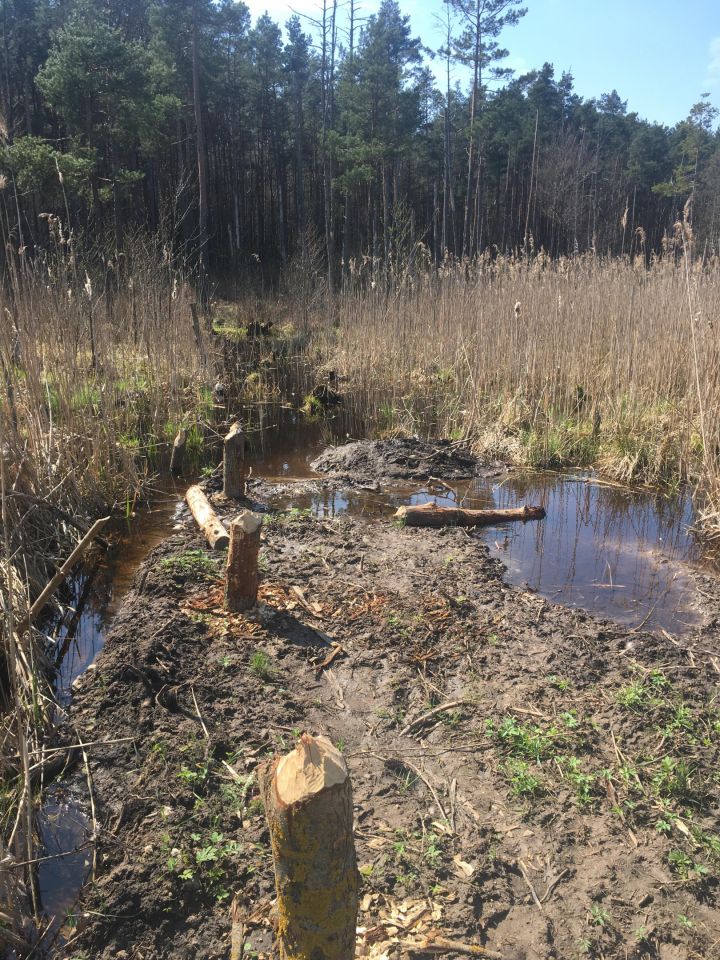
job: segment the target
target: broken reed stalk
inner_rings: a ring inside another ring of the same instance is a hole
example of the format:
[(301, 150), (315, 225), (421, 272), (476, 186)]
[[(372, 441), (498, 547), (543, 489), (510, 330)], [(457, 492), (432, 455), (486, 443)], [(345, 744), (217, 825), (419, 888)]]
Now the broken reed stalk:
[[(30, 677), (26, 676), (24, 686), (21, 679), (28, 663), (22, 664), (15, 619), (15, 606), (17, 595), (13, 578), (12, 554), (10, 542), (5, 459), (0, 454), (0, 513), (3, 531), (2, 546), (4, 557), (4, 589), (0, 591), (3, 610), (3, 649), (8, 678), (17, 746), (22, 765), (22, 786), (15, 823), (23, 822), (26, 860), (31, 861), (33, 857), (34, 832), (33, 825), (33, 796), (29, 757), (30, 750), (28, 740), (32, 733), (32, 708), (37, 702), (34, 696), (28, 706), (28, 682), (33, 688), (36, 680), (33, 669), (29, 669)], [(40, 908), (35, 872), (28, 870), (27, 878), (34, 917), (39, 920)], [(11, 909), (13, 923), (19, 919)]]
[(224, 439), (223, 464), (223, 493), (228, 497), (236, 499), (244, 497), (246, 492), (245, 471), (245, 438), (240, 422), (234, 422)]
[(258, 558), (263, 519), (259, 514), (246, 510), (231, 522), (225, 588), (225, 609), (232, 612), (242, 612), (252, 608), (256, 605), (259, 579), (258, 568)]
[(170, 467), (170, 473), (173, 475), (178, 475), (182, 473), (183, 461), (187, 440), (187, 431), (182, 427), (178, 432), (174, 440), (171, 454)]
[(32, 605), (27, 615), (20, 623), (17, 631), (22, 634), (44, 609), (52, 595), (68, 574), (84, 555), (110, 519), (109, 515), (96, 521), (55, 574)]
[(277, 939), (281, 960), (353, 960), (355, 952), (359, 881), (353, 835), (353, 811), (351, 783), (344, 757), (326, 737), (303, 734), (292, 753), (263, 765), (258, 773), (270, 835), (275, 871), (278, 916)]

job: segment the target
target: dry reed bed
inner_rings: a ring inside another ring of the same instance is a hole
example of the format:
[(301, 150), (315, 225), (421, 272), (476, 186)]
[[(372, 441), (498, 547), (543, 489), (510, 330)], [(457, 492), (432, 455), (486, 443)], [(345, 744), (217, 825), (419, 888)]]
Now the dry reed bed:
[(406, 280), (391, 294), (377, 286), (346, 295), (341, 306), (340, 335), (330, 334), (325, 346), (342, 374), (349, 376), (365, 408), (380, 410), (380, 428), (417, 431), (469, 438), (479, 450), (538, 466), (593, 465), (607, 475), (627, 483), (674, 484), (687, 481), (697, 486), (707, 534), (720, 532), (720, 262), (717, 258), (686, 267), (684, 257), (670, 255), (649, 264), (584, 256), (552, 262), (541, 257), (528, 261), (505, 258), (453, 267)]
[(94, 519), (119, 502), (124, 506), (139, 494), (161, 451), (184, 416), (195, 414), (211, 375), (203, 343), (199, 350), (188, 305), (191, 294), (178, 269), (141, 244), (119, 265), (88, 258), (89, 268), (80, 267), (71, 243), (59, 241), (55, 251), (32, 262), (9, 253), (6, 282), (0, 289), (0, 469), (2, 496), (0, 591), (3, 642), (0, 652), (0, 764), (3, 788), (0, 815), (0, 911), (13, 921), (0, 929), (0, 944), (19, 947), (29, 925), (23, 916), (28, 903), (37, 915), (34, 870), (18, 866), (37, 857), (34, 815), (42, 786), (43, 742), (54, 715), (47, 640), (38, 629), (18, 633), (18, 620)]
[[(180, 268), (150, 241), (139, 238), (120, 262), (89, 256), (87, 269), (57, 224), (49, 224), (56, 244), (44, 258), (9, 257), (6, 283), (0, 290), (0, 457), (3, 484), (2, 565), (3, 660), (0, 683), (5, 709), (0, 727), (0, 757), (6, 789), (0, 829), (16, 862), (32, 859), (32, 814), (36, 793), (28, 771), (40, 754), (44, 726), (53, 709), (50, 691), (43, 683), (43, 637), (15, 635), (16, 613), (70, 551), (88, 521), (118, 502), (131, 504), (181, 422), (197, 422), (212, 403), (209, 387), (221, 368), (232, 374), (232, 395), (272, 389), (277, 393), (305, 377), (307, 362), (329, 366), (351, 379), (348, 399), (383, 432), (408, 430), (467, 439), (489, 454), (541, 465), (592, 465), (624, 482), (694, 483), (705, 534), (720, 537), (720, 326), (720, 261), (689, 262), (676, 250), (649, 265), (587, 256), (553, 262), (546, 259), (481, 258), (478, 262), (404, 273), (402, 281), (368, 284), (360, 272), (333, 306), (310, 298), (307, 291), (292, 290), (282, 309), (294, 322), (273, 346), (242, 347), (249, 320), (272, 316), (269, 306), (249, 303), (231, 308), (221, 354), (214, 357), (206, 328), (197, 342), (190, 306), (193, 294)], [(4, 881), (21, 873), (10, 868), (2, 877), (7, 903), (20, 887)]]

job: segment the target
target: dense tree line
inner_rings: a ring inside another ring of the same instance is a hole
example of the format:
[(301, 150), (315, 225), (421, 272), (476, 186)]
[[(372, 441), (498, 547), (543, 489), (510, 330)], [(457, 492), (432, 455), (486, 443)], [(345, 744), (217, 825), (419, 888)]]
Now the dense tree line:
[(720, 232), (720, 140), (714, 110), (704, 98), (673, 129), (650, 123), (632, 114), (616, 91), (588, 101), (575, 94), (571, 75), (557, 76), (550, 63), (517, 78), (502, 67), (513, 26), (524, 13), (519, 0), (436, 0), (446, 42), (436, 52), (425, 49), (395, 0), (384, 0), (376, 14), (363, 16), (357, 0), (320, 0), (315, 19), (290, 18), (283, 31), (267, 14), (253, 24), (245, 4), (231, 0), (1, 0), (0, 99), (5, 126), (1, 152), (5, 241), (30, 250), (47, 242), (53, 225), (122, 250), (137, 227), (153, 230), (217, 277), (256, 263), (273, 270), (304, 257), (330, 266), (330, 282), (336, 285), (362, 264), (405, 265), (420, 241), (434, 262), (488, 250), (545, 250), (553, 255), (593, 249), (603, 254), (660, 250), (685, 210), (698, 241), (712, 243)]

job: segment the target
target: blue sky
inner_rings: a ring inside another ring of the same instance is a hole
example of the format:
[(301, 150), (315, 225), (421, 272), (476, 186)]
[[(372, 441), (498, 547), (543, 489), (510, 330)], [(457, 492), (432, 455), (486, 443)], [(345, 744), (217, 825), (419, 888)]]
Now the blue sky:
[[(506, 64), (521, 72), (540, 66), (545, 60), (554, 63), (558, 77), (564, 69), (574, 74), (576, 92), (587, 99), (615, 89), (628, 103), (628, 109), (649, 120), (671, 125), (684, 117), (703, 92), (710, 92), (712, 103), (720, 109), (720, 0), (687, 0), (679, 5), (676, 0), (523, 0), (529, 11), (518, 26), (508, 29), (501, 41), (511, 52)], [(402, 11), (410, 15), (413, 31), (428, 47), (436, 47), (442, 42), (442, 32), (438, 27), (435, 14), (443, 14), (442, 0), (399, 0)], [(254, 18), (266, 11), (283, 24), (293, 12), (318, 16), (318, 0), (246, 0)], [(377, 10), (378, 0), (360, 0), (361, 15)]]

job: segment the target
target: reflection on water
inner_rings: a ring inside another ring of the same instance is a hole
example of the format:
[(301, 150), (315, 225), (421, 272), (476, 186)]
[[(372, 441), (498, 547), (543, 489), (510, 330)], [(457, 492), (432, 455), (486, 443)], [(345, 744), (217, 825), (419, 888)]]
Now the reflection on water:
[(486, 531), (483, 537), (494, 554), (503, 560), (514, 583), (525, 582), (538, 592), (571, 606), (577, 606), (633, 626), (645, 620), (649, 628), (660, 627), (681, 634), (700, 620), (693, 603), (695, 588), (690, 567), (700, 559), (696, 544), (689, 531), (693, 515), (688, 497), (671, 501), (627, 492), (590, 482), (544, 476), (530, 479), (514, 479), (494, 491), (499, 507), (523, 502), (542, 503), (547, 509), (547, 520), (536, 524), (517, 524), (502, 533)]
[(67, 912), (76, 900), (80, 887), (89, 874), (92, 860), (92, 850), (89, 844), (91, 825), (83, 806), (82, 798), (73, 795), (67, 787), (60, 782), (48, 787), (38, 819), (38, 825), (42, 839), (44, 856), (57, 858), (39, 864), (39, 888), (42, 906), (47, 916), (53, 918), (57, 927), (65, 922)]
[(419, 505), (433, 500), (444, 506), (460, 504), (473, 508), (545, 505), (548, 517), (542, 522), (514, 523), (480, 530), (476, 534), (507, 567), (510, 582), (525, 585), (542, 595), (634, 626), (645, 620), (648, 628), (661, 627), (682, 634), (700, 619), (693, 605), (694, 589), (691, 570), (701, 557), (689, 529), (692, 519), (690, 499), (680, 497), (671, 501), (596, 483), (592, 478), (536, 474), (512, 476), (500, 482), (480, 480), (454, 486), (454, 490), (397, 488), (377, 494), (361, 491), (336, 493), (324, 492), (277, 500), (278, 505), (309, 509), (317, 516), (332, 516), (347, 512), (368, 517), (390, 515), (402, 504)]

